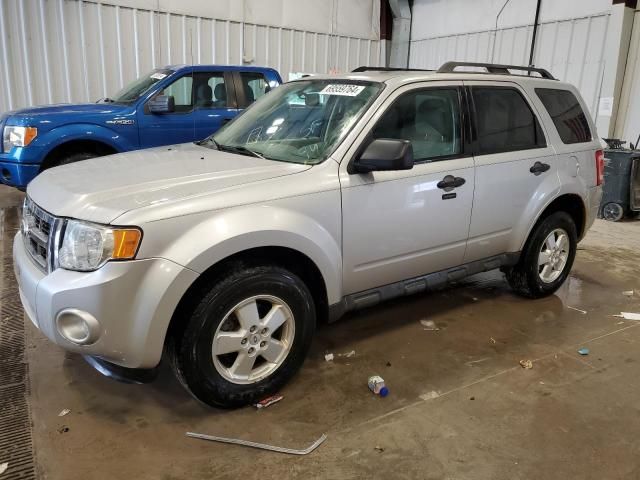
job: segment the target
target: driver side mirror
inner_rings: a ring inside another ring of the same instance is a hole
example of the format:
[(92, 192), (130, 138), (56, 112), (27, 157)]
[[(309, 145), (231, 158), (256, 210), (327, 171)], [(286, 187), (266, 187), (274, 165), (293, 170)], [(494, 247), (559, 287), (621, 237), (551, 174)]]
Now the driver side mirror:
[(353, 165), (355, 173), (368, 173), (374, 171), (385, 171), (408, 170), (413, 168), (414, 162), (412, 145), (410, 141), (397, 139), (375, 139), (368, 145), (364, 151), (355, 161)]
[(175, 111), (175, 101), (174, 96), (158, 95), (150, 100), (148, 103), (149, 112), (156, 114), (171, 113)]

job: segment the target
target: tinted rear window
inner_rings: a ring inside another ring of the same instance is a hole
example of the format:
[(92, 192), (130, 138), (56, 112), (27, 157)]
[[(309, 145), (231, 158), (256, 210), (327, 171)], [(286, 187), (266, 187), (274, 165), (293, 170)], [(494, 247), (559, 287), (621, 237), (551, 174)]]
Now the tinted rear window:
[(537, 119), (523, 96), (516, 89), (505, 87), (472, 87), (472, 93), (476, 114), (479, 155), (545, 147), (546, 143)]
[(555, 126), (563, 143), (568, 144), (587, 142), (592, 140), (591, 134), (587, 118), (578, 101), (572, 92), (567, 90), (536, 88), (536, 92), (552, 119)]

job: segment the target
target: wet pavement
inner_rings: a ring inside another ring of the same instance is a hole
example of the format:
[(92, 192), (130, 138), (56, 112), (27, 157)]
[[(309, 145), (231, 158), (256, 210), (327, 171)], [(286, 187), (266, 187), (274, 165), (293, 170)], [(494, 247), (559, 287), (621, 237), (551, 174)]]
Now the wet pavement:
[[(198, 404), (182, 390), (165, 365), (157, 381), (147, 385), (124, 385), (101, 376), (76, 355), (67, 354), (44, 339), (29, 322), (25, 322), (33, 437), (38, 473), (46, 479), (97, 479), (326, 478), (524, 479), (539, 478), (640, 478), (640, 402), (640, 381), (636, 369), (640, 363), (640, 323), (611, 316), (622, 311), (640, 312), (640, 278), (639, 274), (640, 222), (609, 223), (599, 220), (580, 247), (572, 275), (557, 295), (541, 300), (524, 300), (512, 294), (499, 271), (475, 276), (450, 289), (395, 301), (347, 316), (336, 324), (320, 326), (310, 355), (302, 370), (282, 392), (284, 400), (266, 409), (215, 410)], [(317, 451), (303, 458), (186, 438), (187, 431), (239, 438), (301, 449), (326, 432), (329, 438)], [(0, 232), (11, 230), (21, 198), (0, 186)], [(367, 391), (367, 376), (383, 375), (392, 393), (382, 400)], [(0, 254), (10, 257), (10, 241), (6, 234), (0, 241)], [(9, 289), (14, 279), (5, 269), (0, 284)], [(433, 320), (439, 330), (426, 330), (419, 320)], [(532, 360), (533, 369), (523, 369), (518, 361)], [(576, 353), (581, 346), (591, 349), (587, 357)], [(325, 362), (324, 353), (334, 353), (334, 362)], [(64, 408), (72, 411), (64, 417), (57, 416)], [(621, 292), (636, 289), (630, 298)]]

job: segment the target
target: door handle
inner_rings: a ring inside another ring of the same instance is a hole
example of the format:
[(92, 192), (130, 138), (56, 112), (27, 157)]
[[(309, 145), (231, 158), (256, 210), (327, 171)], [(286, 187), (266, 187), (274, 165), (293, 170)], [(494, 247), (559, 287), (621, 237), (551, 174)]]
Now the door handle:
[(548, 171), (550, 169), (550, 165), (539, 161), (536, 161), (534, 165), (529, 169), (530, 172), (537, 176), (544, 172)]
[(446, 191), (450, 191), (456, 188), (460, 187), (466, 183), (465, 179), (461, 177), (455, 177), (451, 175), (446, 175), (442, 181), (438, 182), (437, 187)]

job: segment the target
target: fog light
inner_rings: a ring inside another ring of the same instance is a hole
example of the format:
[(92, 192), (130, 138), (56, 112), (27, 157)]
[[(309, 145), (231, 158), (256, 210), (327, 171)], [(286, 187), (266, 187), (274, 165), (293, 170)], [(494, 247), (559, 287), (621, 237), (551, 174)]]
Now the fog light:
[(80, 345), (89, 345), (95, 343), (100, 335), (100, 326), (97, 320), (89, 313), (76, 309), (64, 309), (57, 314), (56, 319), (57, 329), (61, 336), (73, 343)]

